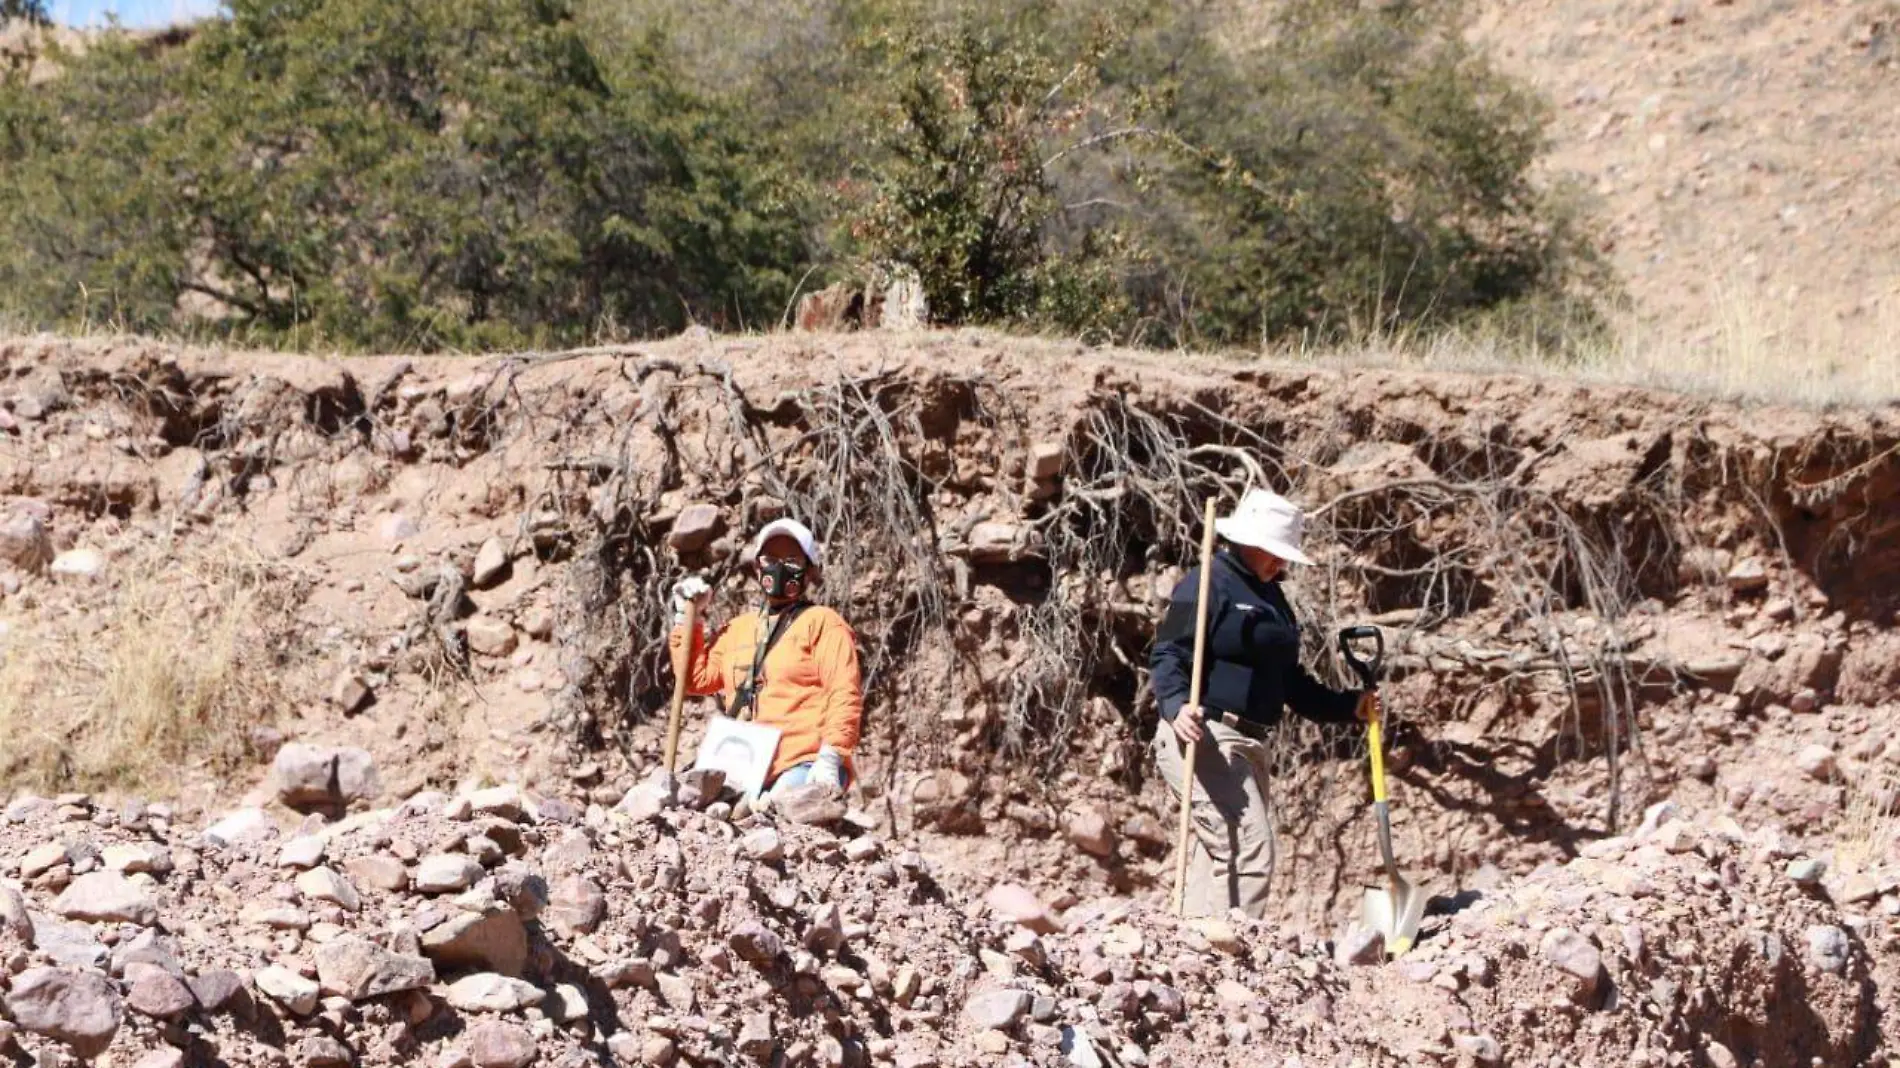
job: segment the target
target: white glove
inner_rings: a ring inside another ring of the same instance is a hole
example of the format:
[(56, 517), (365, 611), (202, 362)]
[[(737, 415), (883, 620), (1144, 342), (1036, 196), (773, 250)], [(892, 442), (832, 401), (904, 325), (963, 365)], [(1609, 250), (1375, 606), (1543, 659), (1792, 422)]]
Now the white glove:
[(698, 601), (702, 610), (711, 591), (711, 587), (703, 578), (696, 574), (691, 574), (677, 581), (673, 588), (672, 597), (673, 626), (678, 626), (684, 623), (688, 603)]
[(822, 745), (808, 776), (809, 783), (827, 786), (833, 789), (842, 789), (842, 754), (827, 745)]

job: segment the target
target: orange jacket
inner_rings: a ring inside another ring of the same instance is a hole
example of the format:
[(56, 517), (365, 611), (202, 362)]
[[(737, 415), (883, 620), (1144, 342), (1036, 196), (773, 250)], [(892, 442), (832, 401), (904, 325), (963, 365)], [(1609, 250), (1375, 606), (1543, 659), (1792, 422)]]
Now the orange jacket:
[[(761, 673), (764, 681), (757, 694), (754, 721), (782, 732), (767, 782), (795, 764), (814, 758), (823, 744), (841, 753), (848, 770), (859, 738), (862, 707), (860, 671), (854, 633), (842, 617), (830, 607), (810, 605), (795, 618), (766, 657)], [(727, 707), (745, 679), (765, 630), (762, 613), (752, 612), (737, 617), (707, 640), (702, 626), (695, 636), (686, 688), (692, 696), (718, 695)], [(680, 625), (669, 634), (669, 652), (677, 659), (686, 629)]]

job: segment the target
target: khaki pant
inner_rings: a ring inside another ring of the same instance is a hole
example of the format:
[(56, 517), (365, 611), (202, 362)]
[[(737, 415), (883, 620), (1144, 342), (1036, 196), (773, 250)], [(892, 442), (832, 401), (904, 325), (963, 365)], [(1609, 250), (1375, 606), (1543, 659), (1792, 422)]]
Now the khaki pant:
[[(1204, 723), (1205, 734), (1197, 747), (1195, 785), (1191, 810), (1193, 834), (1190, 844), (1184, 903), (1186, 915), (1223, 915), (1233, 907), (1256, 919), (1265, 915), (1276, 857), (1275, 830), (1268, 800), (1267, 754), (1263, 743), (1220, 723)], [(1161, 773), (1174, 795), (1177, 815), (1183, 779), (1184, 752), (1169, 723), (1159, 723), (1152, 748)]]

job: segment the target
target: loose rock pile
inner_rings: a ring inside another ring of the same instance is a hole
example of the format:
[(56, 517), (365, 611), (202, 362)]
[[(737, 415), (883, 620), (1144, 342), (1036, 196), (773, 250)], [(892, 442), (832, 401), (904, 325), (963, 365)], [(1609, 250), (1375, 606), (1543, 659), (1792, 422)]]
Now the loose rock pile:
[(1593, 844), (1574, 862), (1438, 907), (1416, 951), (1387, 963), (1376, 935), (1350, 929), (1329, 940), (1282, 932), (1236, 917), (1180, 922), (1141, 901), (1048, 902), (1028, 885), (1000, 884), (978, 900), (948, 893), (917, 853), (866, 831), (872, 821), (819, 793), (749, 814), (709, 775), (637, 786), (616, 811), (530, 795), (507, 786), (451, 797), (434, 792), (334, 822), (313, 814), (285, 835), (269, 818), (229, 818), (200, 833), (174, 825), (165, 806), (104, 808), (81, 796), (17, 799), (0, 822), (0, 945), (6, 1022), (0, 1040), (49, 1065), (102, 1056), (141, 1068), (219, 1061), (234, 1065), (415, 1064), (512, 1068), (535, 1064), (1043, 1065), (1443, 1063), (1720, 1064), (1867, 1063), (1880, 1052), (1871, 979), (1874, 954), (1893, 952), (1900, 885), (1874, 880), (1865, 915), (1836, 906), (1828, 879), (1794, 872), (1779, 837), (1655, 810), (1639, 836)]

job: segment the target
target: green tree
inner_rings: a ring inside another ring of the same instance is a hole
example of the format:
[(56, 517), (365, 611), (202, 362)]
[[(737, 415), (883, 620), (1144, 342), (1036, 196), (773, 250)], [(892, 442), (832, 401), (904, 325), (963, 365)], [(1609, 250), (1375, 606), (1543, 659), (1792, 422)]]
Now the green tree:
[(393, 6), (374, 0), (234, 0), (230, 15), (155, 61), (122, 40), (67, 62), (65, 75), (43, 93), (15, 84), (3, 106), (15, 132), (1, 161), (16, 188), (0, 202), (0, 230), (20, 243), (5, 271), (43, 315), (108, 314), (137, 328), (165, 327), (192, 301), (236, 329), (369, 346), (476, 348), (578, 338), (602, 330), (648, 333), (676, 329), (694, 317), (725, 327), (775, 314), (800, 251), (795, 231), (769, 214), (774, 192), (755, 183), (714, 112), (680, 89), (656, 51), (636, 76), (609, 83), (564, 5), (540, 0), (426, 0)]

